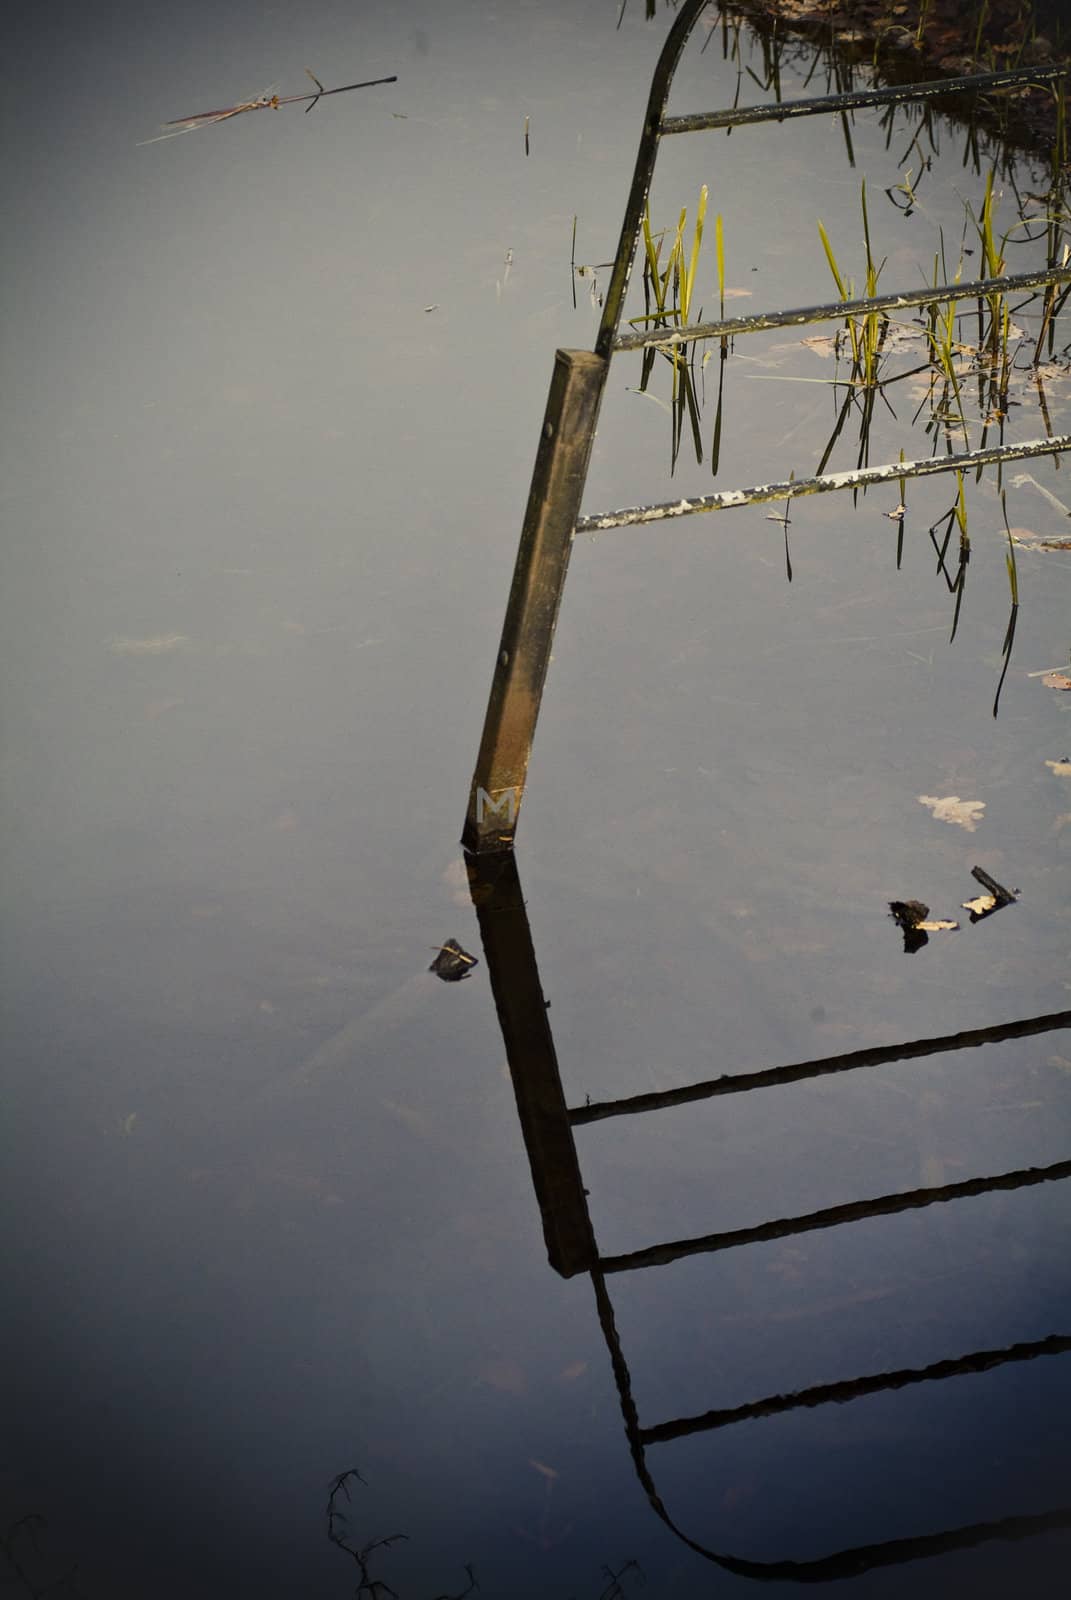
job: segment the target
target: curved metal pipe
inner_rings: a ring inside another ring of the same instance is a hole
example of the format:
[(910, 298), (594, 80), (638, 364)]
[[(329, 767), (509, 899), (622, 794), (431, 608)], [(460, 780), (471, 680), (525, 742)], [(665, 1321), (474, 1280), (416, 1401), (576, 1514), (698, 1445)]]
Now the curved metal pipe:
[(664, 45), (654, 73), (628, 200), (610, 281), (605, 297), (602, 317), (594, 353), (609, 358), (617, 332), (634, 262), (639, 233), (656, 160), (663, 116), (677, 65), (694, 25), (708, 4), (708, 0), (687, 0), (676, 18)]

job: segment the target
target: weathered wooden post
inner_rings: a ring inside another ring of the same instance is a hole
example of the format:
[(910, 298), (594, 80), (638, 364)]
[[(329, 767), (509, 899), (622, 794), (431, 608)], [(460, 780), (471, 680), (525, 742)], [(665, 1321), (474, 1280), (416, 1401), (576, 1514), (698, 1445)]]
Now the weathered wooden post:
[(604, 358), (589, 351), (558, 349), (555, 364), (471, 792), (463, 837), (464, 847), (475, 853), (506, 850), (512, 846), (548, 664), (608, 363)]

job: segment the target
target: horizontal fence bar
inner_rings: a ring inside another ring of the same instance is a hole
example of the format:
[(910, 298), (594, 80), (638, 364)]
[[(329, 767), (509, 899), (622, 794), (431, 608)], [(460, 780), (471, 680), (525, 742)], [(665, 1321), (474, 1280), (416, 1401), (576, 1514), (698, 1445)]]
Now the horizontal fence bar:
[(606, 1274), (668, 1264), (681, 1258), (785, 1238), (881, 1216), (889, 1216), (954, 1200), (977, 1197), (990, 1192), (1008, 1191), (1071, 1178), (1071, 1160), (1044, 1167), (1023, 1169), (997, 1175), (970, 1179), (952, 1185), (924, 1188), (848, 1203), (807, 1214), (695, 1238), (661, 1244), (617, 1256), (599, 1257), (599, 1267)]
[(822, 1059), (720, 1077), (670, 1090), (643, 1093), (626, 1098), (570, 1108), (568, 1114), (571, 1125), (577, 1126), (612, 1117), (666, 1109), (715, 1097), (803, 1081), (827, 1075), (879, 1066), (899, 1061), (958, 1051), (1071, 1028), (1071, 1009), (1065, 1011), (883, 1047), (876, 1046)]
[(987, 1372), (1009, 1363), (1017, 1363), (1071, 1352), (1071, 1336), (1051, 1335), (1043, 1340), (1016, 1344), (1006, 1348), (974, 1352), (964, 1357), (945, 1359), (922, 1368), (907, 1368), (830, 1383), (787, 1394), (774, 1396), (730, 1408), (712, 1410), (700, 1415), (639, 1428), (640, 1445), (666, 1442), (750, 1420), (769, 1417), (802, 1408), (814, 1408), (833, 1403), (839, 1404), (886, 1391), (897, 1390), (921, 1383)]
[(998, 462), (1056, 454), (1071, 448), (1071, 435), (1059, 435), (1015, 445), (989, 447), (960, 454), (859, 469), (804, 479), (791, 479), (741, 490), (730, 490), (706, 496), (647, 506), (632, 507), (577, 519), (576, 534), (593, 533), (774, 500), (788, 500), (806, 495), (892, 483), (900, 479), (924, 477), (956, 470), (964, 471)]
[(1052, 284), (1071, 282), (1071, 265), (1013, 275), (916, 289), (769, 313), (621, 335), (614, 340), (613, 353), (649, 348), (674, 349), (699, 340), (731, 337), (752, 332), (896, 310), (941, 302), (1008, 294)]
[(907, 104), (970, 92), (981, 93), (1023, 86), (1044, 86), (1067, 76), (1071, 68), (1066, 64), (1032, 68), (1018, 68), (996, 73), (944, 79), (789, 101), (662, 118), (658, 132), (663, 136), (817, 115), (838, 113), (886, 104)]

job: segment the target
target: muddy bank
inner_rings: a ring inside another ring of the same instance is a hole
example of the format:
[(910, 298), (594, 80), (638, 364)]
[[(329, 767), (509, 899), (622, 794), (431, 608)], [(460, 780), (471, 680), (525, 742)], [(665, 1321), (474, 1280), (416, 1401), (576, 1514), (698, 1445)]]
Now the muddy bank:
[[(737, 0), (730, 9), (764, 31), (807, 38), (847, 60), (875, 65), (883, 81), (904, 82), (1006, 70), (1015, 67), (1065, 63), (1071, 56), (1071, 36), (1060, 0), (1034, 4), (1018, 0), (859, 0)], [(1068, 162), (1066, 133), (1060, 129), (1056, 95), (1050, 86), (1004, 92), (979, 103), (970, 116), (981, 129), (1042, 154), (1051, 155), (1058, 138), (1060, 163)]]

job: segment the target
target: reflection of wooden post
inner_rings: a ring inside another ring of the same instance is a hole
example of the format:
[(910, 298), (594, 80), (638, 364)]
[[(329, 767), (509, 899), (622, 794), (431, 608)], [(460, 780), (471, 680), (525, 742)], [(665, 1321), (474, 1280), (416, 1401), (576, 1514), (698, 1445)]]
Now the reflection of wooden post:
[(608, 363), (592, 352), (557, 350), (554, 369), (472, 788), (463, 837), (465, 847), (474, 853), (507, 849), (513, 841), (570, 552)]
[(590, 1269), (598, 1258), (579, 1166), (513, 852), (501, 852), (488, 857), (467, 856), (472, 897), (477, 911), (493, 992), (505, 1043), (521, 1126), (551, 1266), (565, 1277)]

